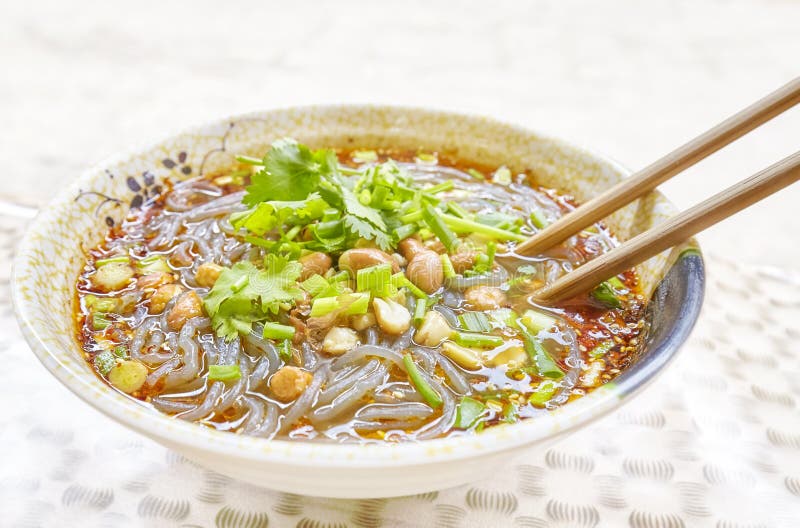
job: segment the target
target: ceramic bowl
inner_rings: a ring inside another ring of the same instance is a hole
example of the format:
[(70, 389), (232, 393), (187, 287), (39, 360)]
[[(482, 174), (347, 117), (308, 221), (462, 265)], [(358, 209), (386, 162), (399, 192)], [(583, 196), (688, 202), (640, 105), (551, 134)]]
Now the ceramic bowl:
[[(73, 319), (74, 285), (84, 262), (84, 251), (100, 242), (109, 228), (163, 190), (165, 183), (211, 173), (231, 165), (235, 154), (261, 155), (273, 139), (288, 135), (316, 147), (394, 147), (437, 151), (466, 161), (530, 171), (541, 184), (568, 192), (581, 202), (627, 176), (625, 168), (588, 150), (528, 130), (486, 118), (421, 109), (378, 106), (319, 106), (268, 111), (225, 119), (184, 132), (101, 163), (67, 186), (34, 220), (21, 243), (15, 259), (13, 297), (19, 323), (34, 353), (50, 372), (80, 398), (109, 417), (213, 470), (251, 483), (291, 493), (333, 497), (389, 497), (441, 489), (476, 480), (495, 471), (518, 450), (542, 446), (580, 428), (622, 405), (665, 368), (687, 337), (699, 313), (704, 287), (704, 267), (699, 252), (689, 243), (646, 261), (638, 270), (649, 301), (647, 338), (635, 363), (616, 380), (542, 418), (487, 429), (480, 434), (397, 445), (357, 445), (258, 439), (216, 431), (166, 416), (108, 387), (82, 359)], [(620, 239), (627, 239), (674, 214), (674, 207), (656, 192), (615, 213), (607, 222)]]

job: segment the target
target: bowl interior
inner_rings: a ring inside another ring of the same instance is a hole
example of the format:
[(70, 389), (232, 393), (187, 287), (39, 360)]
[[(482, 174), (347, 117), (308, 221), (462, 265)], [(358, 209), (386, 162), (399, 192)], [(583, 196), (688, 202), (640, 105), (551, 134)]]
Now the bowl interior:
[[(70, 389), (109, 416), (170, 445), (187, 445), (244, 457), (282, 457), (297, 454), (297, 463), (364, 464), (405, 463), (433, 458), (469, 456), (477, 451), (497, 451), (563, 432), (595, 418), (619, 404), (620, 398), (642, 385), (664, 366), (691, 329), (702, 298), (702, 262), (697, 251), (685, 252), (690, 243), (658, 255), (638, 267), (646, 295), (656, 294), (648, 312), (653, 327), (638, 361), (615, 383), (604, 387), (545, 418), (489, 429), (480, 435), (398, 446), (351, 446), (262, 440), (221, 433), (167, 418), (110, 389), (96, 377), (80, 355), (73, 322), (74, 284), (84, 261), (84, 252), (102, 240), (108, 228), (163, 190), (167, 182), (215, 173), (233, 165), (235, 154), (262, 155), (272, 140), (288, 135), (315, 147), (389, 147), (435, 151), (469, 162), (530, 171), (541, 184), (571, 193), (580, 203), (611, 185), (627, 174), (622, 167), (591, 152), (533, 132), (485, 118), (410, 108), (355, 106), (330, 106), (288, 109), (246, 115), (206, 125), (106, 161), (81, 176), (38, 215), (21, 244), (15, 262), (14, 300), (21, 326), (39, 359)], [(616, 212), (607, 222), (621, 241), (634, 236), (674, 214), (674, 207), (656, 192)]]

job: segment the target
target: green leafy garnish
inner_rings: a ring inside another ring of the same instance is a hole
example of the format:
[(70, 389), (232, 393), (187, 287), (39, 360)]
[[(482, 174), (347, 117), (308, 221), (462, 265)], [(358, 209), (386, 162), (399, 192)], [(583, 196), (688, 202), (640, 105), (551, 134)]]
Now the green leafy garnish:
[(294, 139), (284, 138), (273, 143), (263, 161), (263, 169), (252, 176), (252, 183), (247, 188), (243, 202), (247, 205), (253, 206), (263, 202), (278, 200), (282, 201), (303, 200), (318, 186), (322, 173), (330, 170), (331, 156), (335, 157), (331, 151), (325, 150), (311, 151), (307, 146), (297, 143)]
[(251, 331), (253, 322), (264, 319), (268, 314), (277, 314), (283, 305), (291, 305), (302, 293), (297, 284), (302, 268), (301, 263), (270, 254), (266, 258), (264, 270), (257, 268), (252, 262), (244, 261), (236, 263), (233, 267), (223, 270), (212, 289), (204, 300), (205, 309), (212, 320), (212, 324), (217, 334), (231, 341), (238, 334), (245, 334)]

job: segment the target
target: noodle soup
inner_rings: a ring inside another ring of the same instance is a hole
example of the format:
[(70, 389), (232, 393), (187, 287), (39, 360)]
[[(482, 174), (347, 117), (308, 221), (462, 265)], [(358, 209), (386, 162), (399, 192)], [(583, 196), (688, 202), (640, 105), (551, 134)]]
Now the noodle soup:
[(240, 165), (223, 174), (178, 183), (110, 231), (104, 243), (90, 251), (77, 285), (77, 326), (86, 359), (108, 384), (164, 413), (208, 427), (260, 437), (360, 442), (396, 442), (465, 434), (543, 414), (614, 378), (634, 357), (643, 327), (643, 302), (633, 270), (607, 280), (591, 293), (552, 307), (534, 304), (532, 292), (617, 244), (607, 229), (598, 224), (542, 255), (524, 258), (514, 254), (514, 246), (573, 208), (571, 199), (504, 168), (472, 167), (424, 153), (312, 150), (289, 139), (276, 142), (262, 160), (240, 156)]

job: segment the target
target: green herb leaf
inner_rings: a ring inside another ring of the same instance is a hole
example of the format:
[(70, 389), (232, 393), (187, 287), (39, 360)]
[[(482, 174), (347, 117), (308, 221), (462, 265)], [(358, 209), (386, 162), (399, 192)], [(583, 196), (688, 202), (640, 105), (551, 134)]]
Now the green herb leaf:
[(307, 146), (299, 144), (294, 139), (284, 138), (273, 143), (271, 148), (264, 159), (264, 168), (260, 171), (253, 175), (251, 185), (247, 187), (247, 193), (242, 201), (251, 207), (261, 202), (277, 200), (301, 200), (307, 197), (319, 184), (322, 174), (331, 171), (330, 160), (331, 152), (326, 150), (311, 151)]
[(293, 261), (272, 254), (267, 256), (264, 270), (258, 269), (252, 262), (246, 261), (238, 262), (233, 267), (223, 271), (204, 301), (205, 308), (212, 320), (212, 324), (218, 335), (223, 336), (230, 340), (238, 333), (243, 334), (251, 330), (253, 322), (265, 318), (269, 314), (277, 314), (283, 304), (292, 304), (302, 293), (296, 282), (302, 272), (302, 266), (299, 262)]

